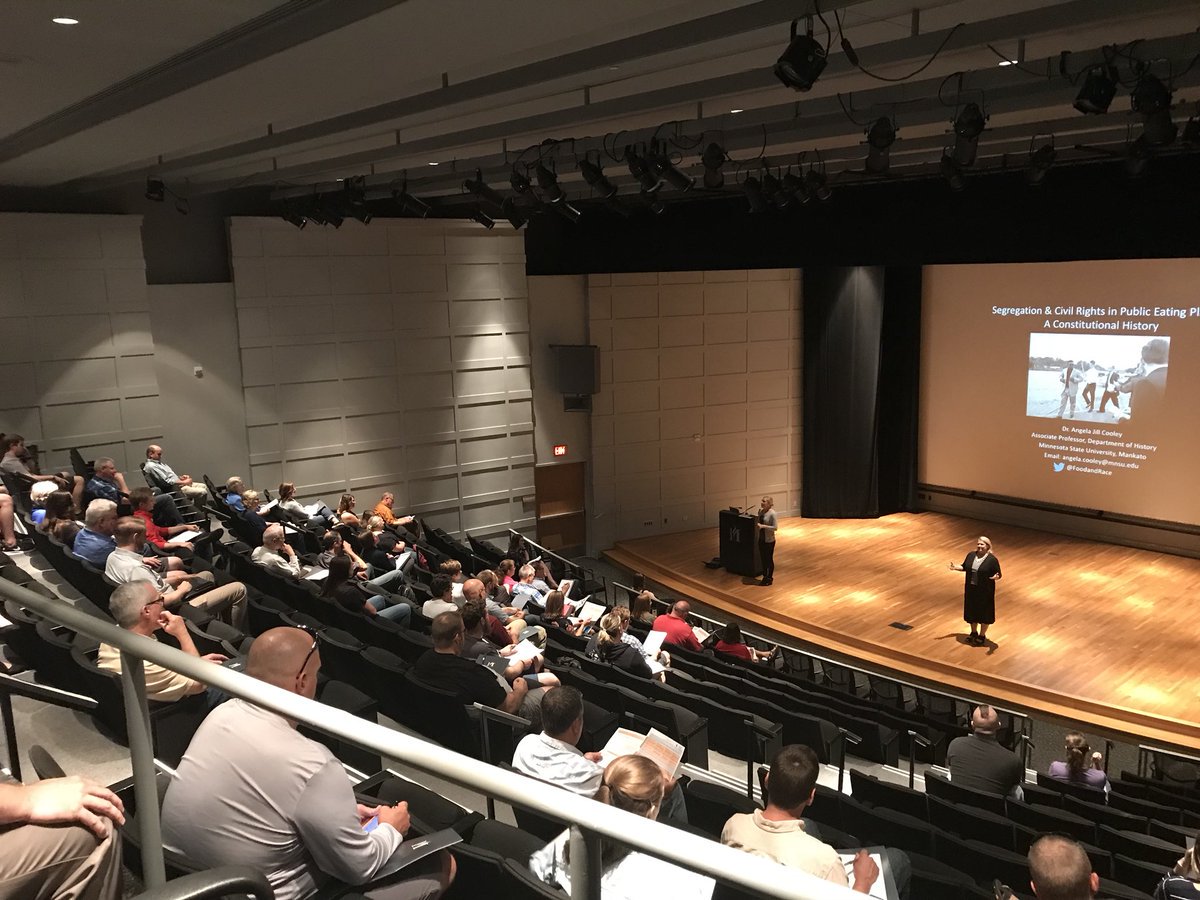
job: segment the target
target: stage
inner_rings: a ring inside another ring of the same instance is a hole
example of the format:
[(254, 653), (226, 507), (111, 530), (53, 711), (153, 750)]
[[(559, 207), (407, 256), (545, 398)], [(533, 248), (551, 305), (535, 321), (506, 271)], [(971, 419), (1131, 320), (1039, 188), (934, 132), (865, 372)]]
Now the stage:
[[(675, 593), (787, 637), (916, 683), (940, 686), (961, 697), (993, 699), (998, 704), (1152, 743), (1200, 750), (1200, 673), (1190, 673), (1192, 655), (1200, 645), (1200, 617), (1190, 603), (1200, 587), (1200, 560), (923, 512), (866, 520), (780, 519), (773, 586), (763, 587), (750, 578), (704, 568), (703, 562), (717, 555), (717, 528), (619, 542), (605, 554), (615, 562), (669, 587)], [(961, 563), (981, 533), (990, 536), (1004, 576), (997, 586), (997, 621), (989, 630), (986, 648), (966, 644), (968, 628), (961, 617), (964, 574), (948, 570), (949, 562)], [(889, 627), (892, 622), (908, 623), (911, 631)]]

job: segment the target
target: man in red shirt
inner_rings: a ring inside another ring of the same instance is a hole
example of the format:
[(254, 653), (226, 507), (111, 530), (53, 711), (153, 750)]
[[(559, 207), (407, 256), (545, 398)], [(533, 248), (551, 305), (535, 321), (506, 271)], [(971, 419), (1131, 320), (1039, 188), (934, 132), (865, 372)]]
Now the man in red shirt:
[(681, 600), (673, 604), (670, 613), (659, 615), (655, 620), (652, 626), (652, 630), (666, 633), (666, 642), (672, 643), (689, 650), (700, 652), (702, 648), (686, 620), (690, 611), (690, 605), (687, 601)]

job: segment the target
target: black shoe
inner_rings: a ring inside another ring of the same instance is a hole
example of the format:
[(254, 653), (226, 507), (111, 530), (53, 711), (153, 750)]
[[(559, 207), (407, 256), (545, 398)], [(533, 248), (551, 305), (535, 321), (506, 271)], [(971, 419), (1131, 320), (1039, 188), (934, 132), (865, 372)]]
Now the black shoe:
[(974, 646), (978, 644), (979, 638), (979, 634), (973, 632), (968, 635), (966, 639), (967, 643)]
[(764, 578), (761, 582), (761, 586), (769, 586), (773, 584), (773, 579), (769, 578)]

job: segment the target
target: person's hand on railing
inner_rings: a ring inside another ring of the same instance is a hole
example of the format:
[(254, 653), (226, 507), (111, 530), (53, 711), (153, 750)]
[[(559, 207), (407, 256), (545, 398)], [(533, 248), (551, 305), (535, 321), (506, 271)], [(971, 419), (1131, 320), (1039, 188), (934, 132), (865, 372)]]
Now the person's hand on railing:
[(71, 823), (83, 825), (102, 839), (110, 833), (111, 823), (122, 825), (125, 821), (122, 800), (108, 788), (78, 776), (50, 779), (22, 787), (26, 812), (23, 821), (33, 824), (49, 825)]

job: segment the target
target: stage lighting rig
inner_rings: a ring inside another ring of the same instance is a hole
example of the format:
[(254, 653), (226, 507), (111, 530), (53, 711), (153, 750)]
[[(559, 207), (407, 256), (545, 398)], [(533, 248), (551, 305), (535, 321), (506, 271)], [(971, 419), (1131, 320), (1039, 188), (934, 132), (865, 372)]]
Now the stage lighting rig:
[(431, 210), (430, 206), (407, 191), (407, 183), (405, 180), (400, 189), (392, 191), (393, 199), (402, 210), (422, 218), (427, 218)]
[(801, 92), (810, 90), (819, 78), (827, 63), (827, 51), (813, 37), (813, 22), (811, 16), (806, 19), (806, 33), (802, 35), (797, 34), (798, 19), (791, 21), (791, 39), (789, 45), (779, 58), (774, 68), (774, 74), (786, 86)]
[(148, 178), (146, 182), (145, 199), (155, 202), (164, 202), (166, 193), (165, 183), (161, 180)]
[(485, 213), (480, 206), (476, 206), (474, 210), (469, 214), (469, 218), (489, 230), (493, 229), (495, 224), (494, 220)]
[(1106, 113), (1116, 93), (1118, 78), (1117, 69), (1111, 65), (1100, 65), (1089, 70), (1074, 102), (1074, 108), (1085, 114), (1101, 114)]
[(724, 175), (721, 170), (727, 158), (725, 150), (713, 141), (705, 149), (701, 157), (701, 162), (705, 170), (703, 178), (703, 185), (706, 189), (715, 190), (721, 188), (724, 184)]
[(531, 189), (531, 182), (527, 176), (517, 171), (514, 167), (510, 176), (510, 184), (514, 192), (518, 194), (527, 194)]
[(618, 190), (615, 184), (605, 176), (599, 164), (585, 158), (579, 162), (579, 168), (585, 181), (601, 200), (608, 200), (615, 196)]
[(502, 208), (505, 202), (505, 198), (483, 180), (481, 169), (476, 169), (474, 180), (469, 178), (464, 181), (464, 189), (474, 195), (486, 200), (498, 208)]
[(962, 169), (949, 153), (944, 152), (939, 165), (941, 174), (951, 189), (957, 193), (965, 190), (966, 182)]
[(958, 113), (953, 124), (955, 135), (954, 145), (951, 154), (954, 162), (960, 167), (968, 167), (974, 164), (977, 154), (978, 140), (984, 129), (986, 120), (978, 104), (972, 102), (965, 105)]
[(636, 150), (632, 147), (626, 147), (625, 157), (628, 168), (631, 174), (640, 184), (642, 193), (648, 197), (654, 195), (661, 187), (663, 182), (647, 164), (645, 159), (637, 154)]
[(525, 213), (517, 204), (514, 198), (510, 197), (504, 199), (502, 206), (502, 213), (512, 226), (514, 230), (518, 230), (528, 223), (528, 217)]
[(1026, 182), (1031, 186), (1037, 186), (1043, 183), (1046, 176), (1056, 160), (1057, 154), (1052, 140), (1036, 150), (1032, 150), (1033, 142), (1031, 139), (1031, 150), (1029, 162), (1026, 171)]
[(281, 218), (285, 221), (301, 230), (305, 228), (308, 221), (307, 217), (295, 210), (286, 206), (281, 214)]
[(671, 161), (667, 153), (651, 151), (644, 159), (645, 166), (660, 183), (664, 181), (677, 191), (687, 192), (694, 186), (695, 178), (679, 170)]
[(535, 173), (537, 182), (544, 201), (552, 205), (559, 204), (565, 201), (565, 195), (558, 183), (557, 175), (542, 163), (536, 166)]
[(1160, 79), (1148, 73), (1143, 73), (1139, 78), (1131, 94), (1131, 108), (1143, 117), (1143, 134), (1148, 144), (1156, 147), (1169, 145), (1174, 141), (1178, 133), (1178, 129), (1171, 116), (1172, 94), (1170, 90)]
[(762, 184), (758, 178), (754, 176), (748, 176), (743, 183), (743, 188), (751, 213), (760, 213), (765, 212), (768, 208), (768, 203), (765, 197)]
[(890, 167), (890, 147), (894, 144), (896, 137), (896, 129), (890, 118), (880, 116), (870, 127), (867, 133), (868, 154), (865, 164), (865, 168), (868, 173), (881, 175), (887, 173)]
[(830, 200), (832, 196), (832, 189), (823, 170), (811, 167), (805, 176), (805, 185), (810, 195), (822, 202)]

